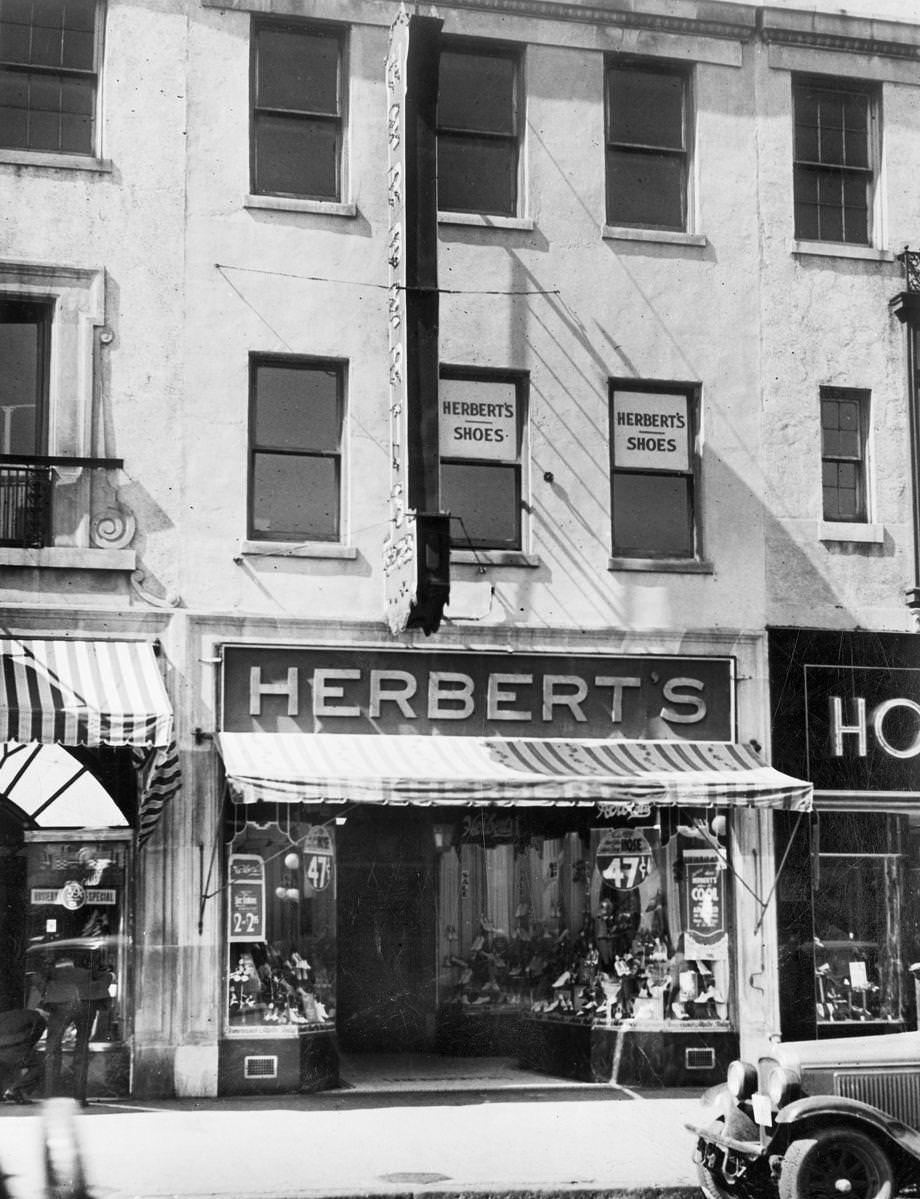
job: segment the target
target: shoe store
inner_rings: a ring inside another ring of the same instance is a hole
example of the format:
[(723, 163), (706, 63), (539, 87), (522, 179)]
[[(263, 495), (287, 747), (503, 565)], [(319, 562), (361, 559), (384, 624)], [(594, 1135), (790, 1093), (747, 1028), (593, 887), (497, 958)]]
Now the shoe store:
[(338, 1086), (340, 1055), (419, 1053), (513, 1057), (529, 1070), (579, 1081), (650, 1085), (696, 1085), (718, 1080), (737, 1051), (745, 992), (737, 967), (743, 895), (739, 841), (749, 842), (770, 809), (808, 810), (811, 786), (764, 765), (755, 749), (736, 740), (735, 657), (475, 652), (405, 648), (221, 644), (218, 746), (224, 786), (225, 981), (218, 1089), (225, 1094)]
[(916, 635), (776, 629), (768, 631), (775, 764), (814, 784), (814, 814), (777, 813), (775, 840), (778, 866), (777, 903), (781, 1023), (784, 1040), (892, 1032), (917, 1028), (917, 978), (920, 971), (920, 809), (917, 796), (916, 764), (920, 749), (920, 670), (916, 665)]

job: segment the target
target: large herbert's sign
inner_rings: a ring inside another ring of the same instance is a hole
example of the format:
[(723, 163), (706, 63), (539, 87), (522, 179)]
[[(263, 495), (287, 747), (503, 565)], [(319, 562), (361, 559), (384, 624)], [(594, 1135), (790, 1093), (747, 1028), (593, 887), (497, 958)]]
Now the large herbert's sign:
[(223, 652), (222, 730), (230, 731), (402, 733), (559, 737), (677, 738), (730, 741), (734, 737), (733, 658), (626, 656), (514, 655), (368, 649), (226, 646)]

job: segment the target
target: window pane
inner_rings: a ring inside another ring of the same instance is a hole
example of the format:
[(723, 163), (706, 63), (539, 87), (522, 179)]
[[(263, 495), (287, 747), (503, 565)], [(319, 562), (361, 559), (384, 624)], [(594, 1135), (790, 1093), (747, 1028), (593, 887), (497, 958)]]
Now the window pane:
[(92, 145), (92, 121), (90, 117), (64, 113), (61, 118), (60, 129), (60, 149), (65, 152), (74, 153), (88, 153)]
[(339, 509), (338, 459), (334, 458), (256, 453), (254, 457), (252, 495), (252, 532), (256, 537), (277, 538), (308, 538), (320, 540), (334, 540), (338, 537)]
[(45, 149), (58, 152), (61, 148), (60, 115), (56, 112), (47, 112), (32, 110), (29, 121), (29, 147), (35, 149)]
[(613, 478), (613, 552), (626, 552), (642, 555), (668, 555), (688, 557), (693, 555), (692, 516), (691, 504), (692, 484), (690, 477), (680, 476), (622, 473), (615, 472)]
[(618, 150), (607, 150), (607, 192), (608, 224), (680, 230), (684, 229), (684, 156)]
[(258, 31), (257, 105), (262, 107), (285, 108), (304, 112), (338, 114), (340, 41), (337, 37), (282, 29), (262, 29)]
[(49, 29), (34, 25), (32, 32), (29, 63), (43, 66), (58, 67), (62, 65), (62, 31), (58, 28)]
[(451, 544), (457, 547), (471, 546), (478, 548), (520, 548), (520, 502), (517, 466), (467, 462), (461, 463), (441, 462), (441, 508), (451, 514)]
[(676, 74), (658, 73), (649, 70), (616, 68), (609, 71), (610, 105), (610, 127), (608, 141), (613, 142), (682, 149), (684, 144), (684, 119), (683, 112), (684, 78)]
[(438, 136), (438, 205), (441, 211), (471, 212), (513, 216), (516, 212), (517, 148), (515, 141), (472, 138), (443, 133)]
[(63, 66), (71, 69), (92, 70), (94, 65), (94, 57), (95, 39), (92, 31), (68, 30), (64, 34), (61, 62)]
[(487, 132), (511, 135), (516, 134), (515, 97), (516, 62), (512, 57), (445, 51), (440, 56), (438, 111), (438, 127), (477, 132)]
[(94, 108), (94, 86), (92, 81), (82, 78), (71, 78), (62, 79), (61, 92), (61, 102), (62, 112), (91, 116)]
[(260, 364), (256, 368), (256, 408), (253, 435), (255, 444), (264, 447), (334, 452), (340, 448), (341, 414), (339, 372), (334, 369), (306, 369)]
[(299, 118), (292, 118), (257, 115), (254, 121), (255, 145), (255, 174), (254, 189), (261, 193), (294, 195), (312, 198), (337, 200), (339, 196), (338, 165), (338, 140), (339, 128), (337, 123)]
[(10, 63), (25, 64), (29, 63), (30, 31), (28, 26), (2, 21), (0, 25), (0, 46), (2, 46), (2, 56), (3, 60)]
[(93, 31), (95, 27), (96, 0), (66, 0), (64, 22), (65, 27), (69, 30), (82, 30)]

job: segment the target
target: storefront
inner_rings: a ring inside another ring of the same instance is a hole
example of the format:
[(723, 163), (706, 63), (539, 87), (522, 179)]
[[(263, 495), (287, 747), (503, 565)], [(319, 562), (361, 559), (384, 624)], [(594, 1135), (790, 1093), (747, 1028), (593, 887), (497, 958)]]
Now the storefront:
[(774, 764), (813, 782), (815, 811), (811, 817), (776, 816), (777, 905), (782, 1033), (785, 1039), (881, 1033), (916, 1027), (917, 1014), (914, 977), (908, 967), (920, 960), (920, 810), (917, 772), (920, 753), (920, 676), (915, 635), (775, 629), (769, 635)]
[(530, 1068), (589, 1081), (695, 1086), (718, 1078), (738, 1049), (739, 1005), (744, 1002), (739, 976), (734, 837), (762, 808), (808, 809), (811, 787), (769, 768), (736, 740), (735, 663), (731, 656), (618, 656), (225, 644), (221, 649), (219, 749), (228, 787), (224, 809), (225, 985), (218, 1088), (224, 1093), (319, 1088), (338, 1082), (340, 1054), (409, 1051), (514, 1055)]
[[(100, 976), (114, 974), (108, 1001), (100, 1005), (91, 1034), (89, 1085), (91, 1095), (127, 1095), (130, 1089), (133, 1032), (135, 880), (137, 855), (180, 783), (173, 741), (172, 712), (152, 645), (145, 642), (16, 638), (0, 641), (0, 851), (4, 863), (0, 928), (5, 962), (2, 1011), (40, 1004), (56, 965), (67, 961)], [(64, 1086), (68, 1085), (70, 1043), (64, 1042)]]

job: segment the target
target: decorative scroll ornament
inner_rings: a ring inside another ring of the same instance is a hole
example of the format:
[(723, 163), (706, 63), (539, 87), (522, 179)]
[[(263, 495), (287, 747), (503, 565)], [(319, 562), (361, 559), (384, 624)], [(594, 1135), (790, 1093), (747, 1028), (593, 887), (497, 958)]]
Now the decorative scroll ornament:
[(129, 509), (120, 506), (107, 508), (93, 518), (90, 530), (90, 536), (93, 544), (98, 548), (115, 549), (126, 549), (133, 539), (136, 531), (136, 519)]
[(164, 596), (158, 596), (146, 589), (145, 585), (147, 578), (146, 574), (141, 568), (132, 572), (130, 578), (132, 589), (139, 598), (154, 607), (164, 609), (182, 607), (182, 598), (174, 593), (168, 593)]

